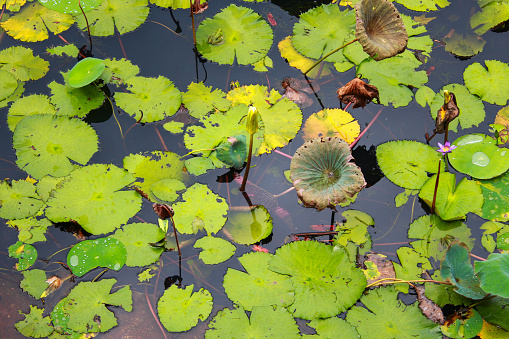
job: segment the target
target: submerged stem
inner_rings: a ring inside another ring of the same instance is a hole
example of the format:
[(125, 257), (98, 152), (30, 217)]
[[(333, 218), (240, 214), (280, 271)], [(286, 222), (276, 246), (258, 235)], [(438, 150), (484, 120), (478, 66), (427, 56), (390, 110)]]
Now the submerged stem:
[(307, 70), (304, 74), (305, 76), (309, 72), (314, 68), (328, 57), (333, 54), (337, 52), (343, 48), (359, 40), (356, 37), (355, 39), (343, 45), (331, 52), (324, 56), (320, 59)]

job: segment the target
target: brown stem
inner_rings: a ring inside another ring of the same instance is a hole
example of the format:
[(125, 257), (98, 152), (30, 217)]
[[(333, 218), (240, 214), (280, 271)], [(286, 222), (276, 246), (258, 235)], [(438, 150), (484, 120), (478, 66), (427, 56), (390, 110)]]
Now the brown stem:
[(433, 214), (435, 213), (435, 209), (436, 199), (439, 182), (440, 170), (442, 158), (441, 160), (440, 158), (439, 162), (437, 175), (434, 192), (432, 204), (431, 209), (431, 214)]
[(177, 233), (175, 225), (173, 218), (173, 217), (170, 213), (170, 217), (172, 224), (172, 225), (174, 229), (174, 233), (177, 246), (179, 256), (179, 260), (181, 260), (181, 253), (179, 244), (178, 240)]
[[(350, 145), (349, 147), (351, 150), (362, 137), (372, 125), (376, 120), (378, 118), (382, 111), (382, 107), (368, 125)], [(346, 111), (346, 108), (345, 109)]]
[(90, 53), (92, 53), (92, 41), (91, 36), (90, 29), (89, 25), (88, 20), (82, 7), (81, 4), (80, 0), (78, 0), (78, 4), (80, 9), (81, 10), (86, 22), (88, 31), (88, 35), (90, 44)]
[(190, 0), (190, 10), (192, 21), (193, 35), (193, 39), (194, 45), (196, 48), (196, 37), (195, 24), (194, 19), (193, 4), (192, 0)]
[(250, 134), (250, 141), (248, 157), (247, 162), (246, 169), (242, 183), (240, 189), (241, 192), (245, 191), (245, 187), (247, 182), (248, 175), (249, 173), (252, 155), (253, 142), (253, 138), (254, 134)]

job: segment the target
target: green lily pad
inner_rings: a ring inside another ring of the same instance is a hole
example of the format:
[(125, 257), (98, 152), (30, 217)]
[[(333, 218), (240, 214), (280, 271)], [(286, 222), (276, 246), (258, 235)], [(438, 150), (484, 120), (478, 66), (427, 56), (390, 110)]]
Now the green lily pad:
[(20, 271), (27, 269), (34, 264), (37, 259), (38, 254), (36, 249), (32, 245), (26, 244), (18, 240), (15, 244), (9, 246), (8, 251), (9, 257), (18, 259), (18, 263), (16, 263), (15, 268)]
[(157, 243), (165, 238), (165, 233), (156, 225), (149, 223), (133, 223), (124, 226), (115, 232), (111, 237), (119, 240), (124, 244), (127, 251), (127, 256), (126, 265), (131, 267), (136, 266), (144, 266), (149, 265), (157, 261), (164, 250), (162, 247), (155, 247), (149, 244), (153, 243)]
[[(17, 12), (19, 11), (21, 6), (23, 6), (26, 2), (26, 0), (1, 0), (0, 3), (1, 6), (6, 6), (6, 10), (7, 9), (12, 12)], [(9, 16), (9, 14), (4, 13), (4, 16)]]
[(484, 301), (476, 306), (476, 309), (481, 315), (485, 321), (495, 325), (499, 326), (509, 332), (509, 298), (503, 298), (497, 296), (497, 297)]
[(336, 225), (335, 230), (338, 232), (334, 238), (333, 245), (340, 245), (346, 248), (352, 261), (355, 261), (357, 256), (363, 254), (371, 249), (371, 237), (367, 228), (374, 225), (374, 221), (371, 216), (363, 212), (355, 210), (347, 210), (341, 214), (344, 218), (345, 221)]
[(310, 140), (303, 144), (296, 152), (291, 162), (290, 169), (290, 176), (298, 196), (306, 207), (311, 207), (315, 208), (319, 211), (327, 207), (334, 209), (336, 205), (346, 202), (365, 187), (366, 183), (363, 175), (359, 167), (350, 161), (353, 159), (349, 146), (343, 139), (336, 137), (325, 137)]
[(48, 86), (50, 88), (52, 95), (50, 98), (52, 104), (56, 106), (59, 115), (64, 115), (72, 117), (76, 116), (80, 118), (84, 117), (92, 110), (100, 107), (105, 99), (104, 94), (98, 87), (91, 85), (79, 88), (70, 87), (69, 83), (68, 72), (64, 73), (61, 73), (64, 79), (64, 84), (60, 84), (55, 81), (51, 82)]
[[(336, 4), (325, 4), (312, 9), (300, 15), (299, 22), (294, 25), (291, 42), (297, 51), (306, 57), (314, 59), (319, 59), (323, 56), (329, 53), (346, 43), (354, 39), (355, 23), (355, 14), (353, 10), (343, 10), (342, 12)], [(353, 67), (353, 64), (343, 55), (343, 51), (341, 50), (327, 57), (326, 61), (333, 63), (337, 71), (343, 72)]]
[(377, 146), (377, 152), (376, 152), (378, 164), (387, 178), (395, 184), (401, 187), (411, 189), (420, 189), (428, 179), (427, 173), (437, 173), (440, 154), (431, 147), (420, 142), (404, 140), (405, 141), (391, 141)]
[(457, 105), (460, 110), (460, 115), (449, 124), (449, 131), (457, 132), (458, 128), (458, 124), (461, 124), (462, 129), (466, 129), (475, 126), (477, 126), (485, 120), (485, 110), (481, 99), (470, 93), (465, 86), (457, 84), (450, 84), (443, 87), (435, 96), (430, 107), (431, 117), (435, 120), (439, 109), (443, 106), (444, 100), (443, 91), (446, 90), (455, 94), (457, 101)]
[(47, 201), (46, 217), (55, 222), (66, 222), (72, 219), (78, 223), (88, 232), (96, 235), (111, 232), (126, 222), (138, 212), (141, 207), (141, 197), (136, 191), (119, 191), (134, 181), (133, 176), (125, 171), (113, 165), (95, 164), (74, 170), (60, 185), (60, 186)]
[(471, 57), (478, 54), (478, 53), (482, 52), (483, 48), (486, 43), (486, 41), (476, 35), (463, 34), (457, 33), (454, 31), (451, 37), (447, 36), (443, 40), (445, 44), (445, 50), (451, 53), (456, 56), (463, 57)]
[(30, 217), (24, 219), (10, 220), (6, 222), (9, 226), (15, 228), (19, 231), (18, 238), (21, 241), (30, 244), (37, 242), (46, 241), (46, 237), (45, 234), (48, 227), (53, 224), (46, 218), (41, 219), (37, 219), (34, 217)]
[(315, 319), (308, 323), (307, 325), (315, 329), (317, 335), (322, 338), (334, 338), (340, 334), (341, 338), (348, 339), (356, 339), (360, 337), (355, 327), (350, 324), (343, 319), (336, 317), (332, 317), (325, 319)]
[[(24, 91), (24, 82), (17, 80), (17, 85), (13, 93), (8, 96), (0, 101), (0, 108), (6, 107), (9, 103), (16, 100), (20, 98)], [(10, 81), (12, 74), (7, 75), (7, 81)], [(4, 71), (0, 71), (0, 79), (2, 76), (1, 74), (7, 73), (9, 73)], [(14, 86), (14, 84), (11, 85)]]
[(20, 12), (13, 15), (6, 21), (0, 23), (0, 25), (5, 31), (8, 34), (15, 39), (28, 42), (42, 41), (49, 38), (48, 31), (49, 31), (56, 35), (68, 29), (74, 23), (74, 19), (71, 15), (59, 13), (51, 10), (43, 6), (38, 2), (34, 2), (24, 6)]
[(402, 301), (398, 300), (398, 292), (392, 287), (380, 287), (363, 296), (360, 300), (366, 307), (355, 306), (350, 309), (347, 314), (346, 321), (355, 327), (358, 332), (363, 339), (390, 338), (409, 338), (413, 337), (438, 339), (442, 337), (438, 325), (424, 317), (417, 304), (405, 305)]
[(479, 278), (481, 283), (481, 287), (485, 292), (503, 297), (504, 298), (509, 298), (509, 286), (500, 282), (505, 281), (509, 278), (509, 253), (491, 253), (486, 261), (475, 261), (475, 273)]
[(174, 284), (167, 289), (158, 301), (157, 307), (160, 320), (166, 329), (171, 332), (183, 332), (188, 330), (197, 325), (198, 320), (205, 321), (211, 313), (213, 305), (212, 297), (209, 291), (202, 288), (197, 292), (193, 293), (194, 285), (190, 285), (184, 288), (180, 288)]
[[(110, 294), (111, 290), (117, 279), (104, 279), (97, 282), (81, 282), (71, 290), (68, 296), (59, 303), (54, 309), (51, 315), (52, 319), (59, 318), (65, 322), (68, 328), (79, 333), (96, 332), (106, 332), (118, 324), (114, 314), (106, 308), (106, 305), (119, 306), (123, 308), (128, 312), (132, 312), (132, 293), (129, 286), (125, 286), (114, 293)], [(57, 308), (61, 303), (65, 304), (64, 307)]]
[(32, 49), (21, 46), (13, 46), (0, 51), (0, 70), (8, 71), (18, 79), (22, 81), (37, 80), (45, 76), (49, 69), (49, 62), (38, 56), (34, 56)]
[(185, 184), (181, 181), (177, 179), (170, 179), (166, 178), (158, 181), (151, 185), (150, 190), (157, 198), (163, 201), (172, 202), (178, 198), (179, 196), (178, 192), (186, 189)]
[(163, 128), (171, 133), (176, 134), (183, 133), (184, 131), (184, 129), (185, 123), (181, 122), (174, 121), (170, 121), (170, 122), (164, 124), (163, 127)]
[(14, 102), (9, 109), (7, 117), (7, 122), (10, 130), (14, 132), (15, 128), (19, 121), (26, 117), (30, 115), (45, 114), (53, 115), (57, 113), (55, 106), (52, 105), (48, 96), (43, 95), (31, 94), (33, 95), (26, 96), (19, 99)]
[(23, 271), (22, 273), (24, 277), (20, 283), (20, 287), (26, 292), (33, 297), (38, 300), (40, 299), (44, 292), (49, 286), (45, 279), (47, 279), (46, 274), (43, 270), (37, 269), (31, 269), (33, 270)]
[(0, 70), (0, 100), (3, 100), (14, 94), (14, 93), (18, 87), (18, 82), (14, 76), (10, 73), (6, 71)]
[(104, 267), (118, 271), (123, 267), (127, 259), (127, 252), (126, 248), (122, 242), (114, 238), (107, 237), (91, 240), (85, 240), (72, 247), (67, 256), (67, 263), (73, 274), (81, 277), (82, 276), (91, 270), (97, 267)]
[[(123, 159), (123, 165), (125, 169), (134, 176), (138, 178), (134, 185), (149, 196), (149, 200), (157, 202), (165, 202), (157, 198), (156, 193), (163, 198), (171, 198), (174, 196), (170, 189), (165, 188), (166, 184), (174, 183), (165, 180), (173, 179), (181, 181), (183, 177), (183, 171), (184, 163), (177, 154), (170, 152), (154, 151), (146, 155), (140, 154), (130, 154)], [(175, 191), (180, 190), (182, 186), (179, 184), (175, 184)], [(151, 192), (153, 187), (156, 192)]]
[(288, 276), (273, 272), (268, 269), (269, 262), (274, 255), (262, 252), (250, 252), (239, 258), (239, 260), (246, 272), (239, 271), (229, 267), (224, 277), (223, 285), (228, 298), (248, 311), (250, 311), (257, 306), (269, 306), (273, 305), (287, 307), (294, 302), (293, 283)]
[[(205, 19), (198, 27), (196, 33), (197, 50), (206, 58), (220, 64), (233, 64), (235, 58), (238, 64), (243, 65), (253, 64), (266, 56), (272, 44), (273, 35), (272, 30), (267, 22), (262, 19), (259, 14), (248, 8), (239, 6), (232, 4), (224, 9), (213, 17)], [(209, 43), (209, 38), (215, 35), (219, 35), (220, 42)]]
[(17, 159), (16, 164), (22, 169), (37, 179), (50, 175), (56, 177), (67, 176), (73, 169), (72, 160), (84, 166), (98, 149), (98, 138), (94, 130), (86, 123), (77, 119), (70, 119), (64, 116), (44, 115), (32, 115), (25, 118), (17, 124), (13, 137), (13, 146), (16, 150)]
[(440, 271), (442, 278), (453, 283), (456, 286), (455, 291), (462, 295), (472, 299), (481, 299), (486, 296), (486, 292), (483, 291), (480, 286), (480, 281), (478, 277), (474, 275), (474, 267), (471, 266), (469, 251), (465, 244), (457, 242), (453, 242), (450, 246), (440, 266)]
[(448, 157), (451, 164), (457, 171), (467, 174), (478, 179), (490, 179), (506, 172), (509, 168), (509, 152), (504, 148), (498, 148), (496, 140), (489, 136), (481, 134), (475, 133), (463, 136), (455, 140), (452, 145), (458, 146)]
[[(99, 6), (86, 14), (90, 29), (91, 35), (98, 36), (105, 36), (114, 35), (116, 28), (121, 35), (134, 30), (144, 23), (149, 13), (148, 0), (103, 0)], [(76, 20), (79, 28), (83, 30), (87, 30), (87, 23), (85, 19), (82, 15), (77, 15)]]
[(268, 306), (258, 306), (253, 308), (249, 318), (243, 308), (233, 309), (225, 308), (217, 313), (217, 315), (209, 322), (209, 328), (205, 333), (205, 338), (208, 339), (216, 338), (220, 339), (225, 338), (239, 338), (244, 337), (248, 334), (253, 337), (258, 338), (265, 338), (269, 337), (294, 339), (292, 338), (300, 338), (299, 328), (291, 314), (285, 308)]
[(90, 57), (88, 57), (78, 62), (68, 73), (69, 83), (70, 87), (78, 88), (83, 87), (91, 83), (97, 79), (101, 74), (105, 68), (104, 60)]
[(376, 86), (379, 92), (380, 103), (386, 106), (392, 104), (394, 108), (408, 105), (413, 97), (413, 92), (409, 86), (418, 88), (427, 83), (428, 78), (424, 70), (417, 71), (416, 69), (421, 66), (421, 62), (415, 58), (412, 52), (406, 50), (403, 53), (390, 58), (379, 61), (372, 59), (367, 59), (360, 63), (356, 70), (356, 74), (368, 79), (370, 84)]
[(471, 234), (470, 228), (465, 224), (459, 221), (446, 222), (436, 215), (424, 215), (413, 222), (410, 226), (408, 232), (408, 238), (413, 239), (420, 239), (409, 242), (417, 252), (426, 257), (432, 257), (439, 261), (443, 258), (448, 247), (446, 240), (457, 240), (466, 244), (469, 249), (474, 248), (475, 238), (470, 238)]
[(138, 66), (134, 65), (128, 60), (124, 58), (117, 60), (114, 58), (112, 59), (105, 59), (104, 63), (106, 67), (99, 77), (99, 79), (103, 80), (105, 84), (112, 83), (118, 86), (124, 84), (129, 79), (137, 75), (140, 71)]
[(185, 165), (185, 167), (190, 174), (197, 176), (204, 174), (209, 170), (211, 169), (215, 169), (216, 167), (214, 163), (210, 158), (202, 157), (194, 157), (184, 161)]
[(136, 76), (130, 78), (126, 81), (128, 88), (132, 93), (125, 93), (119, 92), (115, 93), (115, 99), (118, 106), (124, 110), (138, 121), (141, 117), (141, 123), (152, 122), (162, 120), (166, 117), (171, 116), (177, 112), (181, 104), (181, 93), (170, 80), (162, 76), (155, 78), (149, 78)]
[[(421, 255), (412, 249), (413, 248), (403, 246), (397, 250), (397, 254), (401, 265), (397, 263), (393, 263), (395, 274), (396, 272), (396, 278), (404, 280), (416, 280), (420, 279), (422, 274), (424, 270), (431, 270), (432, 267), (428, 258)], [(408, 293), (408, 288), (409, 286), (405, 284), (395, 286), (396, 290), (400, 291), (404, 293)]]
[(456, 315), (453, 315), (452, 319), (448, 320), (445, 324), (441, 326), (442, 333), (447, 336), (451, 338), (472, 338), (476, 336), (481, 330), (483, 326), (483, 320), (480, 314), (476, 310), (472, 309), (468, 309), (464, 314), (462, 313), (460, 318), (457, 318)]
[(52, 10), (62, 13), (77, 15), (82, 13), (82, 11), (87, 12), (99, 6), (103, 0), (86, 0), (80, 1), (81, 9), (76, 1), (70, 0), (38, 0), (42, 5)]
[(466, 68), (463, 75), (465, 83), (465, 85), (471, 93), (479, 96), (483, 100), (493, 104), (501, 105), (505, 105), (509, 99), (509, 64), (496, 60), (485, 60), (486, 70), (480, 63), (473, 63)]
[(216, 157), (228, 166), (232, 167), (238, 170), (242, 168), (246, 159), (247, 151), (246, 139), (245, 135), (239, 135), (237, 136), (229, 137), (222, 143), (216, 147)]
[(501, 250), (505, 250), (503, 251), (509, 250), (509, 232), (508, 232), (500, 234), (497, 238), (497, 242), (496, 247)]
[(339, 137), (346, 141), (350, 145), (358, 136), (360, 132), (360, 126), (357, 120), (349, 113), (340, 109), (325, 109), (312, 114), (306, 121), (302, 129), (304, 133), (303, 139), (306, 141), (320, 137)]
[[(425, 283), (425, 293), (426, 297), (430, 299), (440, 307), (444, 307), (446, 305), (467, 306), (472, 303), (472, 299), (467, 298), (459, 294), (454, 291), (455, 285), (450, 285), (435, 283)], [(431, 276), (432, 280), (437, 281), (446, 281), (441, 276), (439, 270), (435, 270), (435, 273)]]
[(399, 3), (407, 8), (411, 10), (424, 12), (437, 10), (440, 8), (444, 8), (448, 6), (450, 2), (446, 0), (396, 0), (395, 2)]
[(221, 89), (216, 89), (212, 91), (212, 87), (207, 87), (201, 82), (197, 83), (191, 83), (188, 87), (188, 91), (183, 93), (182, 94), (182, 101), (188, 110), (190, 115), (196, 118), (200, 118), (215, 110), (226, 111), (231, 106), (231, 102), (225, 98), (226, 94)]
[[(453, 220), (464, 219), (467, 213), (480, 211), (483, 205), (484, 199), (480, 187), (473, 181), (463, 178), (456, 187), (456, 175), (446, 172), (440, 174), (436, 198), (436, 211), (443, 220)], [(422, 199), (431, 207), (433, 199), (436, 183), (436, 175), (434, 175), (424, 184), (418, 196)]]
[(248, 207), (242, 210), (230, 210), (228, 213), (228, 220), (225, 226), (225, 229), (235, 242), (241, 244), (245, 244), (247, 245), (256, 243), (268, 237), (272, 232), (273, 226), (272, 219), (268, 210), (264, 206), (258, 205), (259, 206)]
[(36, 338), (44, 338), (49, 336), (54, 330), (53, 326), (52, 326), (50, 317), (42, 317), (44, 309), (40, 309), (35, 306), (30, 305), (30, 313), (25, 314), (20, 311), (20, 315), (21, 314), (25, 315), (25, 319), (20, 321), (15, 324), (16, 329), (22, 334), (27, 337)]
[(64, 56), (64, 54), (69, 57), (73, 58), (79, 54), (79, 50), (76, 46), (72, 44), (68, 44), (68, 45), (57, 46), (51, 47), (46, 48), (46, 53), (53, 56)]
[(196, 241), (193, 247), (196, 248), (200, 248), (204, 251), (201, 251), (199, 257), (205, 264), (210, 265), (218, 264), (223, 262), (227, 260), (232, 257), (236, 250), (236, 247), (226, 240), (219, 238), (210, 236), (206, 236), (201, 238)]
[(505, 1), (492, 1), (486, 0), (484, 1), (478, 1), (481, 7), (481, 11), (473, 14), (470, 18), (470, 26), (474, 30), (476, 34), (482, 35), (490, 29), (495, 27), (505, 21), (509, 20), (509, 3)]
[(175, 226), (178, 231), (185, 234), (196, 234), (199, 230), (204, 229), (210, 235), (219, 231), (223, 226), (226, 221), (226, 213), (228, 209), (228, 205), (223, 198), (212, 192), (206, 185), (196, 183), (186, 190), (182, 196), (183, 202), (179, 202), (173, 205)]
[(295, 302), (288, 308), (295, 317), (311, 320), (315, 318), (324, 318), (337, 315), (352, 306), (360, 297), (366, 285), (366, 279), (362, 271), (351, 263), (345, 249), (339, 246), (333, 247), (314, 241), (297, 241), (285, 245), (279, 248), (269, 263), (269, 269), (277, 273), (288, 275), (293, 283), (295, 291)]
[[(186, 9), (190, 8), (190, 2), (186, 0), (150, 0), (150, 3), (165, 8), (182, 9)], [(206, 3), (206, 0), (200, 0), (200, 4), (202, 4)]]
[(430, 107), (435, 96), (435, 92), (430, 88), (426, 86), (422, 86), (416, 91), (415, 95), (415, 99), (418, 104), (422, 107), (425, 107), (427, 103)]
[(504, 174), (489, 180), (480, 180), (476, 181), (480, 185), (484, 199), (484, 203), (481, 211), (477, 213), (483, 218), (494, 221), (504, 222), (509, 220), (509, 171)]
[(30, 182), (23, 180), (13, 181), (10, 184), (6, 181), (0, 182), (0, 217), (4, 219), (22, 219), (36, 214), (44, 204), (43, 202), (36, 192), (36, 187)]

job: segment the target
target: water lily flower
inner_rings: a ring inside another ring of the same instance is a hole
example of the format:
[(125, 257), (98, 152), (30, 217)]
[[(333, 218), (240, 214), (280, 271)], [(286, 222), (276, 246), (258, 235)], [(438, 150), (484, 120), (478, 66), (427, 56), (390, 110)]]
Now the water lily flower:
[(447, 154), (453, 152), (451, 151), (457, 148), (457, 146), (449, 144), (451, 143), (447, 141), (446, 143), (445, 141), (445, 145), (443, 145), (440, 143), (438, 143), (439, 147), (439, 149), (435, 150), (439, 152), (443, 155)]

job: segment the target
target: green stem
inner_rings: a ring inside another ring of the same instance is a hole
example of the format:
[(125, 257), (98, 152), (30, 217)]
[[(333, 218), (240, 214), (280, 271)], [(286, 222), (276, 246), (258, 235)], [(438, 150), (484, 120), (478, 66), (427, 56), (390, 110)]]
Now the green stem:
[(253, 139), (254, 134), (250, 134), (250, 139), (249, 150), (246, 168), (245, 174), (243, 179), (242, 184), (240, 188), (240, 191), (245, 191), (246, 181), (247, 183), (247, 178), (249, 173), (252, 155)]
[(181, 159), (191, 154), (199, 152), (208, 151), (215, 151), (215, 149), (198, 149), (200, 150), (196, 150), (189, 152), (186, 154), (180, 157)]
[(359, 40), (357, 38), (343, 45), (331, 52), (326, 55), (320, 59), (307, 70), (304, 74), (305, 76), (309, 72), (314, 68), (328, 57), (333, 54), (345, 47)]
[(412, 283), (420, 283), (425, 282), (441, 284), (452, 285), (452, 283), (448, 282), (438, 281), (425, 279), (417, 280), (406, 280), (394, 278), (385, 278), (374, 282), (366, 286), (366, 288), (368, 288), (384, 284), (405, 283), (409, 284)]

